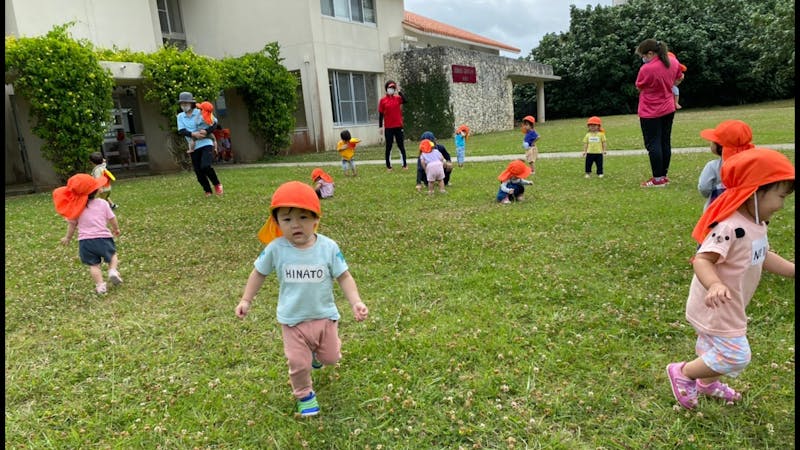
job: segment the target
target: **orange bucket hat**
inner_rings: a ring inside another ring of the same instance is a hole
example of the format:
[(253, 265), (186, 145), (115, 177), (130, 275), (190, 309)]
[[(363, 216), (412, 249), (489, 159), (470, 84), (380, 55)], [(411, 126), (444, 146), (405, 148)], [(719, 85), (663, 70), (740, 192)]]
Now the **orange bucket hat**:
[(258, 233), (259, 240), (264, 244), (267, 244), (276, 238), (282, 236), (282, 232), (274, 218), (272, 213), (274, 209), (282, 207), (291, 207), (300, 208), (314, 212), (318, 217), (322, 217), (320, 200), (313, 188), (307, 184), (299, 181), (289, 181), (279, 186), (273, 194), (271, 200), (269, 217)]
[(722, 145), (722, 154), (723, 160), (737, 153), (754, 148), (755, 146), (752, 142), (752, 130), (748, 124), (739, 120), (728, 120), (721, 122), (715, 129), (705, 129), (700, 132), (700, 136), (705, 139)]
[(420, 142), (419, 149), (422, 153), (430, 153), (435, 145), (431, 140), (427, 139), (424, 139)]
[(601, 119), (597, 116), (591, 116), (587, 121), (587, 125), (593, 124), (596, 125), (602, 125)]
[(507, 167), (498, 177), (498, 181), (504, 182), (508, 180), (513, 177), (522, 178), (527, 178), (531, 174), (532, 170), (524, 161), (520, 160), (514, 160), (509, 163)]
[(748, 151), (736, 154), (723, 161), (721, 172), (722, 183), (726, 186), (726, 190), (710, 204), (699, 220), (691, 235), (698, 243), (702, 243), (709, 231), (720, 221), (724, 220), (732, 214), (750, 197), (757, 191), (760, 186), (779, 181), (795, 180), (795, 168), (789, 159), (779, 151), (763, 148), (757, 148), (752, 151)]
[(68, 179), (67, 185), (55, 189), (52, 194), (55, 208), (58, 213), (69, 220), (77, 219), (86, 207), (89, 195), (104, 186), (107, 181), (107, 177), (95, 178), (87, 174), (76, 174)]
[(465, 135), (465, 141), (469, 136), (470, 130), (468, 126), (466, 124), (462, 124), (456, 129), (456, 133), (459, 133), (463, 131)]
[(321, 168), (314, 168), (311, 173), (311, 177), (312, 181), (316, 181), (317, 178), (322, 178), (325, 182), (329, 183), (333, 183), (333, 178)]

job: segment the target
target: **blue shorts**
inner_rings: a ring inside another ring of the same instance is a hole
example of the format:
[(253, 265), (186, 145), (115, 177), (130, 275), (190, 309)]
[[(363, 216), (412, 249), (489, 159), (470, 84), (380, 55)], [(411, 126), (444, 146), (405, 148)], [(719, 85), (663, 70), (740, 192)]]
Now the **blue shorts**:
[(713, 336), (705, 334), (698, 334), (696, 345), (696, 353), (710, 369), (720, 374), (736, 378), (749, 364), (751, 359), (751, 350), (746, 336), (734, 337), (725, 337)]
[(113, 238), (96, 238), (90, 239), (79, 240), (79, 257), (83, 263), (92, 266), (100, 264), (104, 260), (108, 263), (110, 263), (112, 258), (116, 253), (115, 244)]

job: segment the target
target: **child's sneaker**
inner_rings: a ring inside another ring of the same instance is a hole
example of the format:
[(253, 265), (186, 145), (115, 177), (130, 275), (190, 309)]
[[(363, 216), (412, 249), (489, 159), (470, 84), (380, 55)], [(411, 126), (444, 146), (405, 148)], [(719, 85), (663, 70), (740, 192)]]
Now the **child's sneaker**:
[(320, 410), (318, 402), (315, 394), (316, 393), (312, 392), (304, 398), (297, 401), (297, 411), (301, 416), (306, 417), (313, 416), (318, 414)]
[(205, 192), (205, 197), (207, 197), (207, 198), (212, 196), (213, 194), (210, 192)]
[(599, 174), (598, 177), (598, 178), (602, 178), (605, 176), (603, 174)]
[(590, 178), (590, 174), (586, 173), (584, 177), (586, 178)]
[(217, 184), (214, 188), (217, 195), (221, 196), (222, 194), (223, 196), (223, 187), (221, 184)]
[(697, 403), (697, 382), (686, 377), (682, 373), (682, 369), (687, 363), (683, 362), (669, 364), (666, 369), (671, 385), (672, 392), (676, 400), (684, 407), (688, 409), (693, 409)]
[(105, 282), (101, 282), (96, 285), (96, 289), (95, 290), (97, 294), (103, 295), (107, 293), (107, 285)]
[(114, 269), (110, 269), (108, 273), (108, 277), (110, 282), (114, 285), (118, 285), (122, 283), (122, 279), (118, 271)]
[(312, 360), (311, 364), (313, 369), (319, 369), (323, 367), (323, 364), (317, 359), (317, 355), (316, 352), (312, 352)]
[(708, 385), (704, 385), (699, 381), (697, 381), (696, 385), (698, 393), (711, 397), (723, 399), (727, 405), (731, 405), (741, 399), (741, 394), (718, 380)]
[(504, 204), (510, 204), (511, 202), (507, 197), (505, 198), (499, 203)]

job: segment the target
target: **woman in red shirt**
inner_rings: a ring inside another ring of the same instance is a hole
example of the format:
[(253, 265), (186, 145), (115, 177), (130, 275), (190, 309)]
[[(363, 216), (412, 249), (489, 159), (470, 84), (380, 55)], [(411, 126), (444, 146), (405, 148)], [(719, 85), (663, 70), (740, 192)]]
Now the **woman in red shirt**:
[(402, 162), (402, 168), (407, 170), (406, 155), (404, 144), (402, 106), (406, 101), (402, 92), (397, 88), (397, 84), (393, 80), (388, 80), (385, 84), (386, 95), (380, 99), (378, 107), (379, 117), (379, 129), (385, 138), (385, 161), (388, 172), (392, 170), (390, 158), (391, 154), (393, 140), (396, 140), (401, 154)]

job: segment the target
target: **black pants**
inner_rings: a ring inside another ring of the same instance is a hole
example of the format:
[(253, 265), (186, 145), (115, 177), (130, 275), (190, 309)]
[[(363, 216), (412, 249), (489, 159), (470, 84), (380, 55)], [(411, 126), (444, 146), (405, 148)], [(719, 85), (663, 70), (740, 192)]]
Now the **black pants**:
[(213, 152), (213, 145), (209, 145), (200, 148), (196, 148), (191, 154), (192, 164), (197, 180), (203, 188), (205, 192), (210, 193), (212, 192), (211, 183), (215, 186), (220, 184), (220, 182), (215, 171), (212, 166)]
[(404, 136), (403, 127), (398, 128), (384, 128), (385, 146), (385, 164), (388, 169), (392, 169), (390, 159), (393, 140), (396, 140), (402, 159), (402, 166), (406, 168), (406, 154), (404, 144)]
[(650, 163), (653, 177), (662, 177), (667, 176), (671, 158), (671, 133), (674, 117), (674, 112), (658, 118), (640, 118), (640, 125), (642, 132), (645, 147), (648, 153)]
[(587, 153), (585, 159), (585, 173), (590, 175), (592, 166), (594, 163), (596, 166), (597, 175), (603, 175), (603, 154), (601, 153), (599, 154)]

